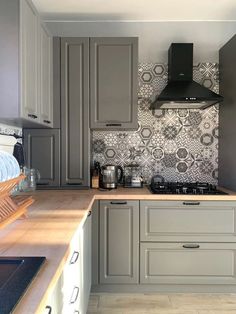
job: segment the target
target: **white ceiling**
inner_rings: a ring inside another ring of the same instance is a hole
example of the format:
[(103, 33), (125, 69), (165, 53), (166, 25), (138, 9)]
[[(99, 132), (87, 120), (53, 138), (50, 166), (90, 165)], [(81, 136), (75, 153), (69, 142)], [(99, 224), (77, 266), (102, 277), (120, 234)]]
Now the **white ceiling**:
[(236, 20), (236, 0), (150, 0), (32, 0), (38, 10), (45, 19), (52, 20), (70, 20), (93, 21), (102, 21), (106, 20), (113, 21), (177, 21), (223, 21)]

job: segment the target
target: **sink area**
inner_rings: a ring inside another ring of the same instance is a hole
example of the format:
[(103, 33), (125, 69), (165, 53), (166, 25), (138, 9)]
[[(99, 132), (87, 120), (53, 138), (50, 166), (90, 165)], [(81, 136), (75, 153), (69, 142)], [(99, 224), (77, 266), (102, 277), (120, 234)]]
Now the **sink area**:
[(36, 275), (40, 268), (42, 266), (46, 259), (45, 257), (0, 257), (0, 314), (6, 314), (11, 313), (18, 302), (33, 279)]

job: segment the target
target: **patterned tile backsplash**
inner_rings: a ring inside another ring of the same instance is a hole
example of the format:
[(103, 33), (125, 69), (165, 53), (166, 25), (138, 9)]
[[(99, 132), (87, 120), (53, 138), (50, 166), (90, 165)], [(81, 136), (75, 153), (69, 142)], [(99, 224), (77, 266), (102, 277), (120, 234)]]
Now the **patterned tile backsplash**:
[[(101, 165), (108, 164), (114, 164), (123, 166), (131, 164), (139, 164), (141, 173), (148, 184), (152, 175), (157, 174), (164, 178), (165, 181), (202, 181), (217, 184), (218, 174), (218, 107), (214, 106), (204, 110), (190, 110), (186, 109), (166, 110), (159, 110), (151, 111), (149, 108), (150, 103), (161, 91), (165, 86), (167, 82), (167, 66), (163, 64), (140, 63), (139, 66), (139, 94), (138, 115), (139, 127), (137, 131), (92, 131), (92, 160), (100, 161)], [(218, 64), (214, 63), (200, 63), (194, 67), (193, 72), (194, 80), (218, 93), (219, 85), (219, 77)]]

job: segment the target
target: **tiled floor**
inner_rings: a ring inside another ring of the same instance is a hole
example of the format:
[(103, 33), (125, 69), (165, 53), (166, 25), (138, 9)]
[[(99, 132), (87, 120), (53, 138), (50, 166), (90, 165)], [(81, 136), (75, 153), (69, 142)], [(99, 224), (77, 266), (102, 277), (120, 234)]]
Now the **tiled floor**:
[(102, 293), (98, 294), (91, 294), (89, 303), (88, 314), (139, 314), (217, 314), (236, 314), (236, 294), (161, 294), (111, 294)]

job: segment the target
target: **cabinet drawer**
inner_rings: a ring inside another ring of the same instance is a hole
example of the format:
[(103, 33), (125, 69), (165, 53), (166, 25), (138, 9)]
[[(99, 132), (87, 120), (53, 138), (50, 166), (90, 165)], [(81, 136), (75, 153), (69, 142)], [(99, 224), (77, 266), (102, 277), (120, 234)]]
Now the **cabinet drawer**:
[(80, 297), (80, 288), (76, 285), (71, 285), (67, 287), (66, 288), (66, 292), (64, 289), (63, 307), (62, 313), (65, 314), (73, 314), (79, 309)]
[(140, 266), (140, 282), (147, 284), (236, 284), (235, 263), (236, 244), (210, 243), (141, 243), (140, 253), (141, 257)]
[(140, 233), (141, 241), (194, 241), (217, 242), (236, 242), (235, 229), (235, 216), (236, 202), (188, 202), (162, 202), (150, 201), (148, 202), (141, 202), (140, 213)]

